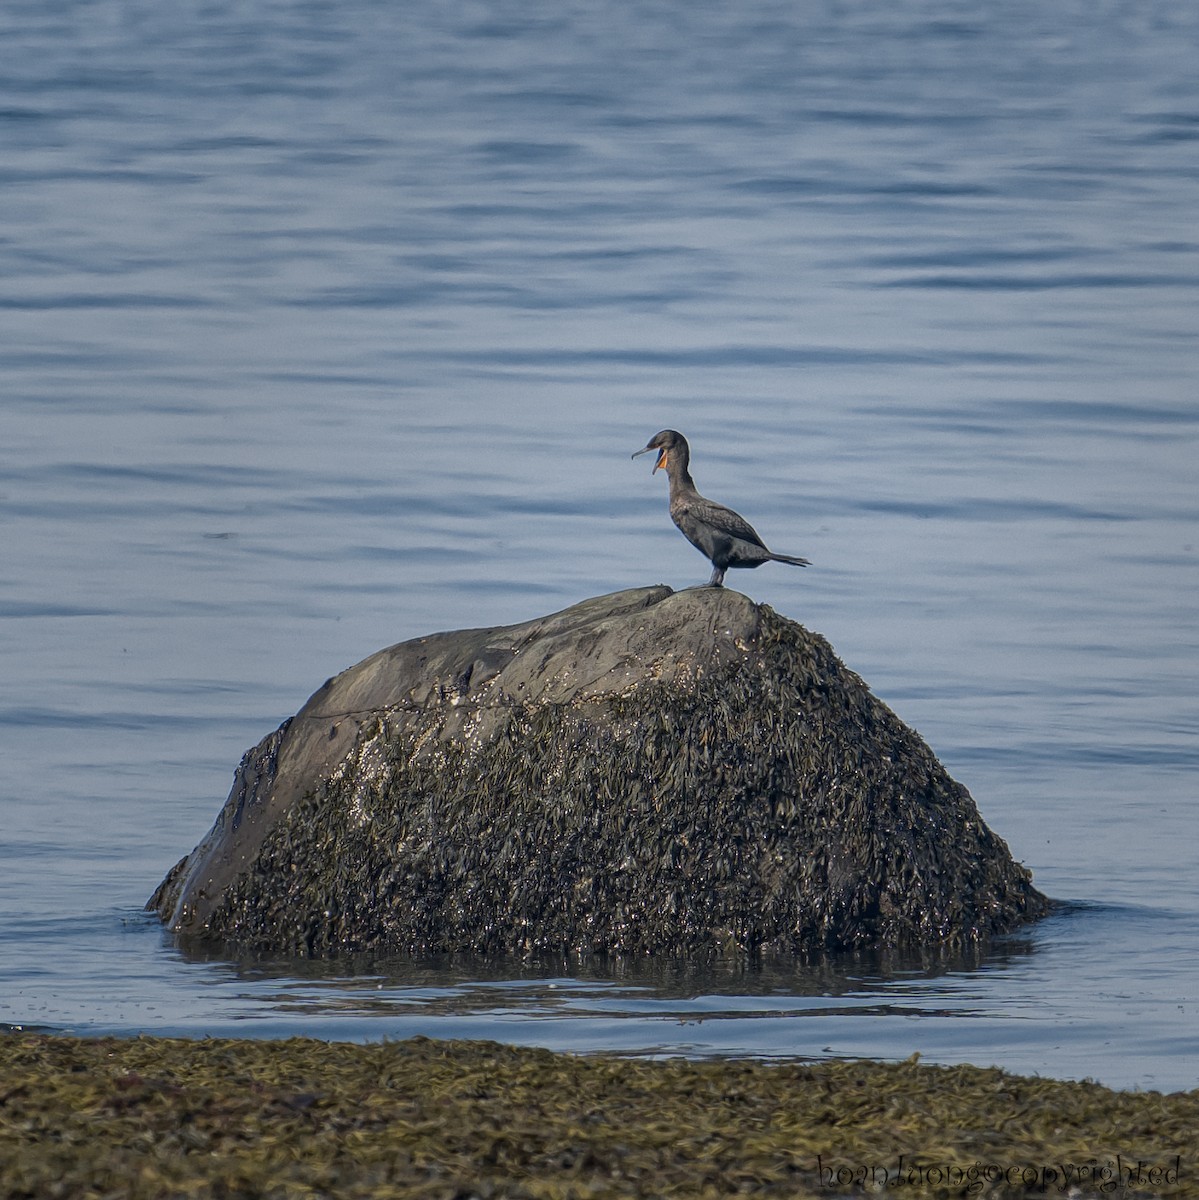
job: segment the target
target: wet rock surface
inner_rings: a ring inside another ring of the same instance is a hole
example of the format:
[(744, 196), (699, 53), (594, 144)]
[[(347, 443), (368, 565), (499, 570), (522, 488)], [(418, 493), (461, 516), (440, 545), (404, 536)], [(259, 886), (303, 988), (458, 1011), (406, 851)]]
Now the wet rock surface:
[(816, 952), (856, 947), (972, 944), (1044, 914), (1050, 906), (925, 743), (838, 660), (826, 640), (734, 591), (656, 587), (613, 593), (521, 625), (437, 634), (384, 649), (326, 683), (295, 716), (246, 754), (230, 795), (206, 839), (168, 874), (148, 904), (180, 938), (243, 953), (332, 956), (366, 951), (669, 954), (755, 951)]

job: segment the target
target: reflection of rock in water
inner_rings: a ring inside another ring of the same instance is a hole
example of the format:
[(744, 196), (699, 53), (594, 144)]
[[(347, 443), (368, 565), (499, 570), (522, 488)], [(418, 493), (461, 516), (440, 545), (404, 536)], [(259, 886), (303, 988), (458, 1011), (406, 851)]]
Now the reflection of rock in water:
[(383, 650), (325, 684), (298, 714), (244, 757), (229, 799), (208, 836), (162, 883), (149, 903), (178, 935), (214, 941), (230, 951), (329, 956), (365, 951), (671, 954), (752, 950), (808, 952), (849, 947), (971, 944), (1047, 912), (1048, 904), (925, 744), (839, 662), (825, 640), (734, 591), (658, 587), (602, 596), (524, 625), (434, 635)]
[[(605, 1030), (615, 1021), (649, 1022), (652, 1027), (664, 1019), (697, 1024), (724, 1018), (783, 1017), (851, 1012), (857, 1015), (963, 1013), (962, 1008), (946, 1009), (958, 994), (942, 982), (945, 976), (978, 971), (993, 978), (1036, 953), (1036, 940), (1023, 931), (982, 943), (876, 951), (861, 949), (823, 954), (651, 955), (591, 955), (359, 954), (329, 958), (254, 958), (230, 961), (219, 947), (188, 942), (183, 950), (191, 960), (222, 964), (221, 977), (234, 976), (284, 1014), (304, 1010), (315, 1023), (309, 1032), (318, 1037), (321, 1022), (350, 1015), (398, 1017), (465, 1015), (489, 1020), (548, 1016), (597, 1019)], [(634, 1052), (628, 1036), (620, 1035), (621, 1054)], [(650, 1044), (661, 1047), (661, 1035), (645, 1030)]]

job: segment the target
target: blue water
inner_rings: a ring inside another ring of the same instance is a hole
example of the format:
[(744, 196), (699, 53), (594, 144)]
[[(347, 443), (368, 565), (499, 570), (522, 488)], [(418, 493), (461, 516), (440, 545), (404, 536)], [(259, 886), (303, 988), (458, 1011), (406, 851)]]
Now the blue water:
[[(1199, 743), (1199, 9), (1186, 0), (1126, 5), (937, 2), (587, 5), (78, 0), (9, 0), (0, 24), (0, 1023), (68, 1030), (376, 1039), (418, 1033), (642, 1053), (910, 1056), (1165, 1090), (1199, 1087), (1199, 840), (1195, 836)], [(728, 582), (828, 636), (843, 659), (928, 740), (1045, 891), (1070, 905), (977, 962), (848, 962), (824, 968), (472, 962), (241, 965), (184, 959), (140, 908), (162, 875), (212, 824), (240, 756), (334, 673), (385, 645), (439, 629), (523, 620), (618, 587), (702, 582), (708, 566), (669, 525), (662, 478), (628, 456), (664, 425), (690, 436), (699, 486), (745, 513), (773, 547), (815, 564), (732, 574)]]

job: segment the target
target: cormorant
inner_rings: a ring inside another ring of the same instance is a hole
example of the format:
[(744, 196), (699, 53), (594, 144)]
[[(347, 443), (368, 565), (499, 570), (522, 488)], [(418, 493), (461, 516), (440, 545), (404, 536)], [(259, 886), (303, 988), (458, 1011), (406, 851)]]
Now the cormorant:
[(706, 586), (721, 587), (727, 568), (755, 568), (770, 560), (798, 566), (810, 565), (807, 559), (772, 553), (750, 524), (736, 512), (704, 497), (698, 492), (689, 471), (689, 444), (678, 431), (666, 429), (656, 434), (644, 449), (633, 453), (633, 458), (653, 450), (660, 451), (653, 472), (661, 468), (667, 472), (669, 480), (669, 512), (675, 524), (688, 540), (713, 563), (713, 572)]

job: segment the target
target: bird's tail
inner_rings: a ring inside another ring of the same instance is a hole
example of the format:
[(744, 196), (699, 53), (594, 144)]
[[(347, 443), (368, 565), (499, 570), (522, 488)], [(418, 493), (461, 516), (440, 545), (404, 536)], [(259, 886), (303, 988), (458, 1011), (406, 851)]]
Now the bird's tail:
[(809, 560), (799, 557), (795, 557), (774, 553), (770, 553), (771, 560), (798, 566), (807, 566), (811, 565)]

